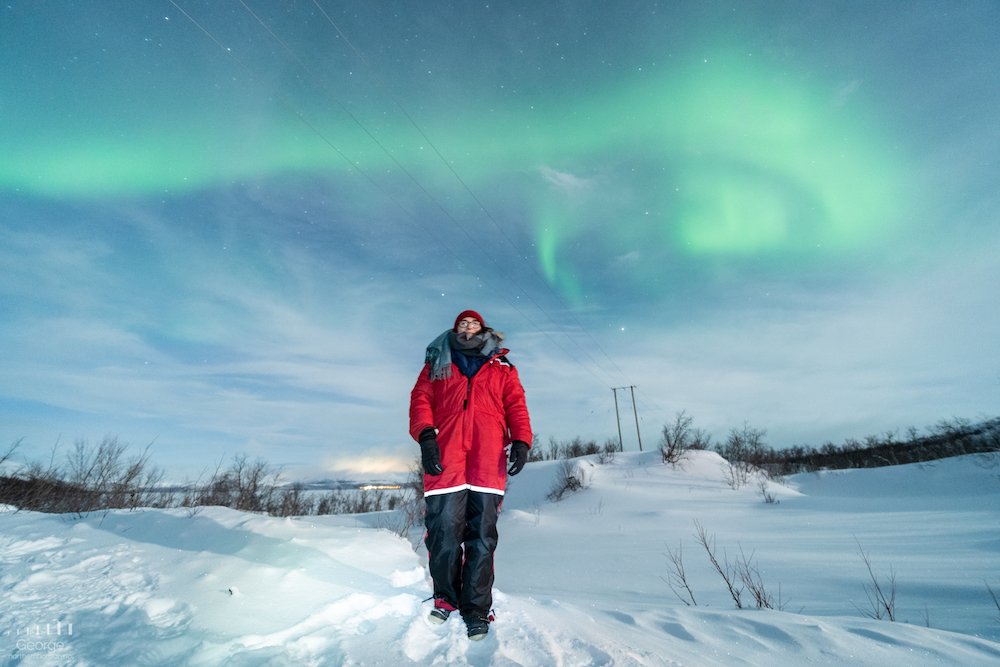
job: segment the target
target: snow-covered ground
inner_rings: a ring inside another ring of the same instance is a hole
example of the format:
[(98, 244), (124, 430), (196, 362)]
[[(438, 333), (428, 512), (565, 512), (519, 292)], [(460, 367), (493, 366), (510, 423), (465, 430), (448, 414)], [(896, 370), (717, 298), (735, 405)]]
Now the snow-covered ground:
[[(590, 486), (554, 504), (545, 498), (561, 468), (559, 462), (532, 463), (512, 483), (501, 518), (495, 592), (496, 621), (484, 642), (469, 642), (457, 617), (440, 627), (427, 624), (429, 586), (417, 529), (406, 540), (385, 527), (399, 525), (392, 514), (277, 519), (218, 508), (99, 513), (80, 518), (0, 511), (0, 660), (9, 665), (802, 665), (1000, 665), (1000, 613), (986, 586), (1000, 593), (1000, 457), (972, 456), (919, 465), (795, 476), (769, 490), (779, 502), (767, 504), (755, 484), (735, 491), (725, 484), (724, 463), (716, 454), (699, 451), (679, 469), (661, 464), (656, 453), (623, 454), (601, 466), (593, 457), (573, 462)], [(746, 593), (747, 608), (739, 610), (696, 539), (699, 525), (722, 563), (749, 562), (781, 610), (757, 610)], [(871, 579), (862, 552), (883, 587), (895, 577), (897, 622), (869, 618)], [(695, 605), (685, 605), (668, 585), (673, 569), (667, 552), (680, 556)]]

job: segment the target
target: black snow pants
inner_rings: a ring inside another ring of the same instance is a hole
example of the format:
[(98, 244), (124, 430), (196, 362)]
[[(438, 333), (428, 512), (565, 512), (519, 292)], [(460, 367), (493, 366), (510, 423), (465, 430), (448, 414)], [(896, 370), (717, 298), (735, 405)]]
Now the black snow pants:
[(460, 611), (463, 616), (486, 617), (492, 608), (492, 587), (494, 579), (494, 553), (498, 542), (497, 521), (503, 497), (497, 494), (466, 490), (425, 497), (426, 507), (425, 525), (427, 530), (425, 540), (428, 551), (430, 573), (433, 581), (434, 596)]

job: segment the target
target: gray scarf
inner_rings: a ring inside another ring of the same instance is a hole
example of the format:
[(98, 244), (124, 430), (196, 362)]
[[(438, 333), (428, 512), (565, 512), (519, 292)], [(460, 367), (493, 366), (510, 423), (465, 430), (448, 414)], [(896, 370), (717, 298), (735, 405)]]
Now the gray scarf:
[(437, 380), (451, 377), (453, 351), (473, 355), (490, 356), (499, 350), (504, 337), (502, 333), (488, 329), (484, 329), (467, 340), (450, 329), (445, 331), (437, 337), (426, 347), (425, 362), (430, 365), (430, 380)]

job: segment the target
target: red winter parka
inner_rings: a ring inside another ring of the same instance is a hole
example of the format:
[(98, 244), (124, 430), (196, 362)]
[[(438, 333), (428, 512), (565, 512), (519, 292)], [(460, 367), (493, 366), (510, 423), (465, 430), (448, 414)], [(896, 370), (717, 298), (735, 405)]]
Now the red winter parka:
[(444, 472), (438, 476), (424, 475), (424, 496), (456, 492), (464, 489), (503, 495), (505, 490), (507, 461), (505, 447), (513, 441), (532, 442), (532, 432), (523, 388), (516, 369), (504, 356), (509, 350), (501, 348), (470, 378), (463, 375), (454, 363), (449, 377), (430, 380), (430, 366), (426, 363), (411, 392), (410, 411), (410, 435), (418, 442), (421, 431), (428, 427), (436, 428)]

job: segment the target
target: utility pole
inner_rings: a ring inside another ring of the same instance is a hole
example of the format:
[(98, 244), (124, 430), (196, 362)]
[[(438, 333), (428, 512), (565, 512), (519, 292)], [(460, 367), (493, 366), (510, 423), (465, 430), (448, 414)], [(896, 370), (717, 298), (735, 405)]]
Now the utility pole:
[(615, 397), (616, 420), (618, 421), (618, 426), (620, 446), (623, 449), (620, 420), (618, 408), (617, 395), (617, 390), (629, 388), (631, 392), (632, 401), (637, 433), (637, 437), (640, 451), (643, 451), (639, 429), (639, 425), (634, 394), (635, 385), (631, 385), (626, 387), (612, 387)]
[(641, 437), (639, 429), (639, 424), (637, 414), (637, 410), (634, 393), (635, 385), (630, 386), (632, 401), (637, 433), (637, 437), (639, 445), (640, 452), (643, 451), (641, 440)]
[(614, 394), (614, 399), (616, 415), (616, 421), (618, 429), (620, 451), (623, 451), (623, 445), (619, 412), (617, 398), (617, 388), (613, 387), (612, 390)]

